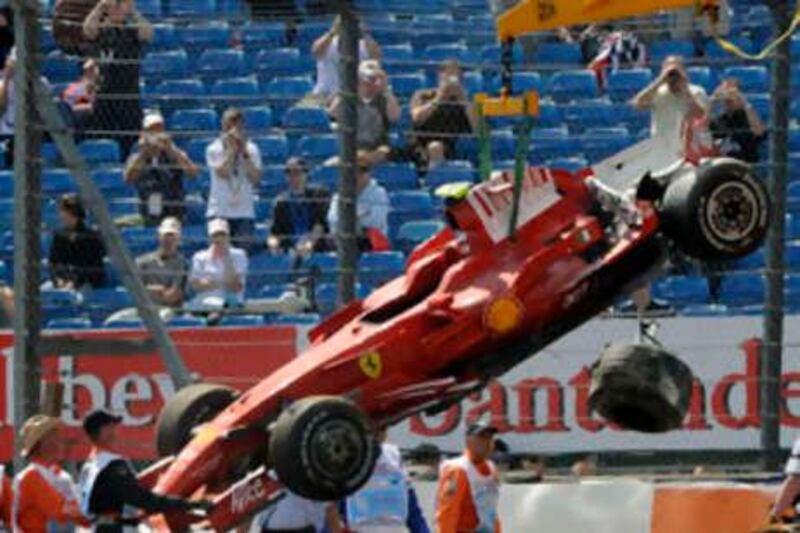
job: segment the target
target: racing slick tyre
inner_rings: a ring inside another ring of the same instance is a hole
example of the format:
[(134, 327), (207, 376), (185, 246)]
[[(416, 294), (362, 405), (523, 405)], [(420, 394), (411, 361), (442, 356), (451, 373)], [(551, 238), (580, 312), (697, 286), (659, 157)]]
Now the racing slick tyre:
[(333, 396), (317, 396), (298, 400), (288, 407), (277, 420), (270, 434), (269, 459), (280, 481), (291, 491), (305, 498), (323, 501), (337, 501), (359, 489), (370, 477), (380, 449), (372, 431), (370, 421), (361, 409), (348, 400)]
[(592, 368), (589, 396), (589, 407), (611, 422), (632, 430), (648, 433), (659, 433), (678, 428), (682, 423), (689, 405), (693, 379), (690, 369), (680, 359), (656, 346), (639, 344), (635, 345), (612, 345), (607, 348)]
[(210, 420), (232, 403), (235, 397), (235, 390), (225, 386), (207, 383), (199, 383), (186, 386), (180, 390), (165, 405), (158, 419), (156, 427), (156, 444), (159, 455), (163, 457), (176, 454), (188, 443), (191, 438), (193, 429), (199, 425)]
[(660, 210), (665, 233), (686, 253), (700, 260), (732, 260), (748, 255), (760, 247), (767, 233), (770, 215), (769, 198), (765, 187), (748, 165), (735, 159), (721, 158), (712, 161), (680, 177), (668, 186), (662, 200)]

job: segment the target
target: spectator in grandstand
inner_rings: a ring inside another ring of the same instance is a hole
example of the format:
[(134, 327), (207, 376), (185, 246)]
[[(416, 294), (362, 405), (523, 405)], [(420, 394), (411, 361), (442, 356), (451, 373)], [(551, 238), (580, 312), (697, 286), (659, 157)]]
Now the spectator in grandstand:
[(99, 81), (99, 68), (95, 59), (91, 58), (85, 61), (83, 65), (83, 69), (81, 78), (69, 84), (62, 94), (62, 100), (68, 105), (72, 112), (73, 119), (75, 120), (76, 130), (83, 131), (89, 128), (93, 119), (93, 111), (97, 88)]
[(544, 457), (539, 455), (532, 455), (522, 459), (522, 469), (531, 476), (527, 478), (526, 482), (531, 483), (538, 483), (543, 481), (546, 466)]
[[(363, 152), (373, 165), (385, 161), (389, 156), (391, 151), (390, 147), (389, 132), (390, 126), (398, 121), (401, 115), (401, 108), (397, 99), (388, 83), (388, 77), (377, 60), (365, 60), (359, 66), (358, 73), (359, 79), (357, 109), (358, 113), (357, 138), (358, 149)], [(341, 119), (341, 98), (337, 95), (333, 99), (329, 108), (329, 114), (336, 120)]]
[(20, 455), (29, 461), (27, 467), (17, 474), (14, 481), (14, 500), (12, 508), (13, 531), (27, 533), (51, 531), (75, 531), (76, 526), (91, 527), (90, 521), (81, 513), (77, 488), (71, 476), (61, 467), (65, 457), (65, 437), (62, 423), (59, 419), (38, 413), (27, 420), (20, 431)]
[(719, 146), (720, 151), (723, 155), (739, 159), (746, 162), (755, 163), (759, 162), (759, 149), (766, 136), (766, 128), (757, 112), (741, 91), (739, 80), (730, 78), (723, 81), (711, 96), (713, 110), (719, 112), (711, 122), (711, 131)]
[(54, 234), (49, 256), (49, 266), (52, 278), (52, 285), (56, 288), (79, 290), (85, 287), (100, 287), (105, 283), (106, 277), (103, 262), (106, 252), (104, 244), (98, 232), (85, 224), (86, 213), (77, 194), (69, 193), (62, 196), (59, 201), (59, 215), (62, 226)]
[(571, 472), (574, 477), (578, 478), (596, 476), (597, 474), (597, 467), (595, 459), (591, 456), (587, 456), (580, 459), (573, 464), (571, 468)]
[[(338, 92), (340, 87), (339, 70), (339, 37), (341, 29), (341, 18), (337, 15), (330, 30), (317, 39), (312, 45), (311, 52), (316, 61), (317, 75), (317, 81), (312, 93), (312, 98), (324, 105), (329, 105)], [(368, 59), (377, 60), (381, 58), (381, 48), (362, 23), (361, 29), (362, 35), (359, 41), (359, 61), (362, 62)]]
[(226, 220), (230, 228), (230, 236), (234, 245), (246, 250), (251, 246), (255, 228), (255, 191), (262, 177), (262, 164), (260, 151), (255, 143), (248, 139), (244, 115), (238, 108), (228, 108), (222, 116), (222, 135), (208, 146), (206, 152), (206, 160), (211, 180), (208, 200), (207, 215), (209, 219), (221, 218)]
[(649, 85), (633, 98), (632, 105), (639, 110), (650, 110), (652, 114), (651, 123), (651, 135), (664, 141), (665, 149), (681, 150), (683, 146), (684, 129), (686, 126), (693, 127), (693, 122), (706, 116), (709, 110), (708, 96), (702, 87), (690, 84), (683, 60), (677, 56), (670, 56), (664, 60), (660, 75)]
[(243, 301), (248, 265), (248, 259), (245, 251), (231, 246), (230, 229), (227, 220), (216, 218), (210, 221), (208, 225), (208, 234), (211, 241), (209, 248), (197, 252), (193, 257), (189, 279), (189, 283), (196, 294), (191, 305), (199, 309), (208, 308), (217, 308), (240, 305)]
[[(360, 249), (367, 251), (378, 251), (388, 249), (388, 225), (389, 201), (388, 192), (370, 176), (371, 160), (367, 154), (360, 151), (357, 158), (357, 178), (356, 182), (357, 202), (357, 217), (359, 244)], [(338, 227), (338, 207), (339, 197), (338, 193), (333, 196), (328, 213), (328, 225), (332, 232), (336, 232)]]
[(589, 25), (579, 25), (568, 28), (564, 27), (559, 28), (556, 33), (559, 41), (566, 43), (577, 43), (581, 50), (581, 54), (583, 59), (586, 64), (590, 63), (592, 59), (596, 57), (600, 50), (601, 42), (600, 35), (600, 31), (597, 25), (591, 24)]
[(107, 136), (109, 131), (121, 145), (123, 157), (127, 157), (137, 138), (142, 116), (140, 97), (140, 59), (143, 46), (151, 41), (153, 36), (153, 26), (136, 8), (135, 0), (100, 0), (84, 21), (83, 30), (84, 36), (95, 44), (95, 54), (99, 61), (100, 77), (94, 110), (96, 130), (103, 136)]
[(13, 167), (14, 136), (15, 114), (15, 102), (14, 80), (16, 61), (16, 51), (13, 47), (6, 58), (0, 82), (0, 141), (6, 146), (5, 163), (7, 168)]
[(155, 304), (164, 307), (178, 308), (183, 305), (188, 269), (188, 262), (179, 249), (181, 234), (181, 223), (176, 217), (166, 217), (161, 223), (158, 229), (159, 244), (155, 251), (138, 257), (136, 261), (142, 275), (142, 280)]
[(645, 44), (638, 39), (636, 35), (628, 31), (616, 31), (612, 28), (606, 28), (598, 38), (599, 44), (597, 53), (590, 61), (587, 68), (595, 72), (600, 88), (605, 87), (606, 79), (608, 73), (617, 71), (622, 68), (636, 68), (645, 67), (647, 63), (647, 49)]
[(14, 30), (14, 23), (13, 10), (10, 5), (5, 5), (0, 8), (0, 63), (4, 64), (9, 53), (14, 46), (15, 39)]
[(325, 189), (307, 185), (308, 163), (300, 157), (290, 157), (286, 163), (285, 168), (288, 190), (276, 197), (270, 235), (267, 241), (268, 248), (272, 253), (294, 252), (299, 256), (305, 256), (315, 251), (324, 251), (329, 247), (326, 238), (328, 232), (327, 215), (331, 198)]
[(414, 151), (412, 158), (423, 168), (428, 168), (455, 156), (455, 146), (458, 136), (471, 134), (475, 129), (477, 121), (474, 111), (463, 83), (463, 72), (458, 62), (451, 60), (443, 62), (438, 68), (438, 87), (418, 91), (413, 95), (410, 105), (413, 127), (412, 144)]
[(12, 288), (3, 282), (0, 282), (0, 328), (12, 328), (15, 314), (15, 296)]
[(143, 120), (137, 151), (129, 157), (124, 172), (124, 181), (135, 186), (139, 197), (139, 211), (146, 225), (157, 225), (164, 217), (173, 217), (183, 220), (185, 197), (183, 183), (184, 175), (195, 177), (200, 170), (184, 151), (178, 148), (170, 136), (165, 130), (164, 118), (158, 111), (151, 111), (146, 114)]

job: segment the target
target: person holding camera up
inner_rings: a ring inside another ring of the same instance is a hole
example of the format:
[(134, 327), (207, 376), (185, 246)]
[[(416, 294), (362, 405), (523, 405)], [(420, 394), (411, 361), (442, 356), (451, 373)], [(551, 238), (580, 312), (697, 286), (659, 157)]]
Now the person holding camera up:
[(146, 225), (157, 226), (165, 217), (174, 217), (182, 221), (184, 213), (184, 195), (183, 180), (184, 174), (194, 178), (200, 170), (184, 151), (177, 147), (165, 129), (163, 116), (157, 112), (151, 111), (146, 114), (143, 120), (137, 151), (129, 157), (124, 172), (125, 182), (136, 186), (140, 202), (140, 213)]
[(652, 114), (651, 123), (651, 137), (662, 139), (666, 142), (665, 149), (675, 149), (680, 152), (684, 146), (686, 128), (692, 128), (697, 121), (707, 116), (709, 109), (709, 102), (705, 90), (701, 87), (690, 83), (683, 60), (677, 56), (669, 56), (664, 61), (660, 75), (649, 85), (633, 98), (632, 104), (638, 111), (650, 110)]
[(241, 110), (234, 108), (228, 108), (222, 116), (222, 135), (208, 146), (206, 153), (207, 166), (210, 171), (210, 190), (206, 215), (209, 220), (219, 218), (226, 220), (230, 228), (231, 242), (237, 247), (248, 251), (252, 244), (255, 231), (255, 207), (256, 191), (262, 176), (262, 166), (261, 155), (257, 145), (247, 138), (245, 118)]
[(476, 117), (463, 83), (463, 73), (460, 64), (452, 59), (440, 64), (438, 72), (438, 84), (436, 88), (420, 90), (413, 95), (410, 106), (413, 129), (411, 144), (414, 151), (413, 157), (420, 167), (431, 167), (447, 159), (452, 159), (455, 155), (455, 146), (458, 136), (472, 134), (476, 127)]

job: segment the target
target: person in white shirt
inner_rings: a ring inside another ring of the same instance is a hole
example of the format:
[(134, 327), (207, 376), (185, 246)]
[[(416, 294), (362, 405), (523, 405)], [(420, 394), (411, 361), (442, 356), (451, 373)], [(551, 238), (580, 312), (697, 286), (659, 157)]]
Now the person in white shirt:
[(284, 490), (284, 496), (278, 502), (264, 510), (253, 519), (249, 533), (270, 533), (277, 532), (284, 533), (288, 532), (299, 533), (318, 533), (324, 531), (339, 533), (344, 531), (338, 511), (334, 503), (309, 500), (295, 494), (288, 490)]
[(230, 232), (228, 222), (223, 219), (214, 219), (209, 222), (208, 233), (212, 243), (207, 249), (199, 251), (193, 256), (189, 280), (190, 284), (196, 295), (191, 305), (200, 308), (216, 308), (232, 305), (241, 304), (244, 298), (244, 291), (248, 266), (248, 259), (245, 251), (231, 246), (230, 241)]
[(690, 83), (683, 60), (677, 56), (670, 56), (664, 61), (660, 75), (649, 85), (633, 98), (632, 105), (638, 110), (650, 110), (652, 115), (651, 122), (651, 137), (665, 141), (665, 148), (682, 150), (685, 128), (695, 120), (707, 114), (709, 110), (709, 101), (705, 90), (701, 87)]
[[(339, 90), (340, 85), (339, 72), (339, 62), (340, 58), (338, 49), (341, 20), (337, 15), (330, 30), (317, 39), (312, 46), (311, 51), (317, 63), (317, 82), (311, 94), (320, 100), (326, 106)], [(381, 59), (381, 48), (362, 24), (362, 37), (359, 41), (359, 62), (368, 59)]]
[(231, 240), (236, 247), (247, 249), (253, 244), (255, 225), (255, 209), (256, 189), (262, 177), (262, 164), (260, 151), (255, 143), (248, 139), (245, 129), (245, 119), (240, 109), (230, 108), (222, 116), (222, 135), (208, 146), (206, 153), (207, 166), (210, 172), (210, 188), (207, 211), (208, 219), (221, 218), (227, 220), (230, 227)]
[[(357, 157), (357, 175), (356, 182), (357, 204), (357, 217), (359, 236), (369, 238), (370, 231), (380, 232), (384, 237), (388, 235), (388, 215), (390, 206), (388, 192), (370, 176), (371, 165), (369, 157), (360, 150)], [(338, 193), (333, 196), (328, 213), (329, 228), (333, 232), (337, 232), (339, 217), (339, 197)]]

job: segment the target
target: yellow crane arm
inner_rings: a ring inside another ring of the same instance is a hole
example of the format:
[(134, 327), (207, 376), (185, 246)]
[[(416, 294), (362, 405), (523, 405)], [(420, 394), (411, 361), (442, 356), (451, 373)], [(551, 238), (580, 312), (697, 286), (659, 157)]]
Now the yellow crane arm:
[(694, 7), (701, 11), (709, 11), (715, 14), (720, 0), (521, 0), (518, 4), (498, 16), (497, 25), (498, 35), (501, 42), (529, 33), (555, 29), (559, 27), (587, 23), (600, 22), (652, 13), (663, 10)]

